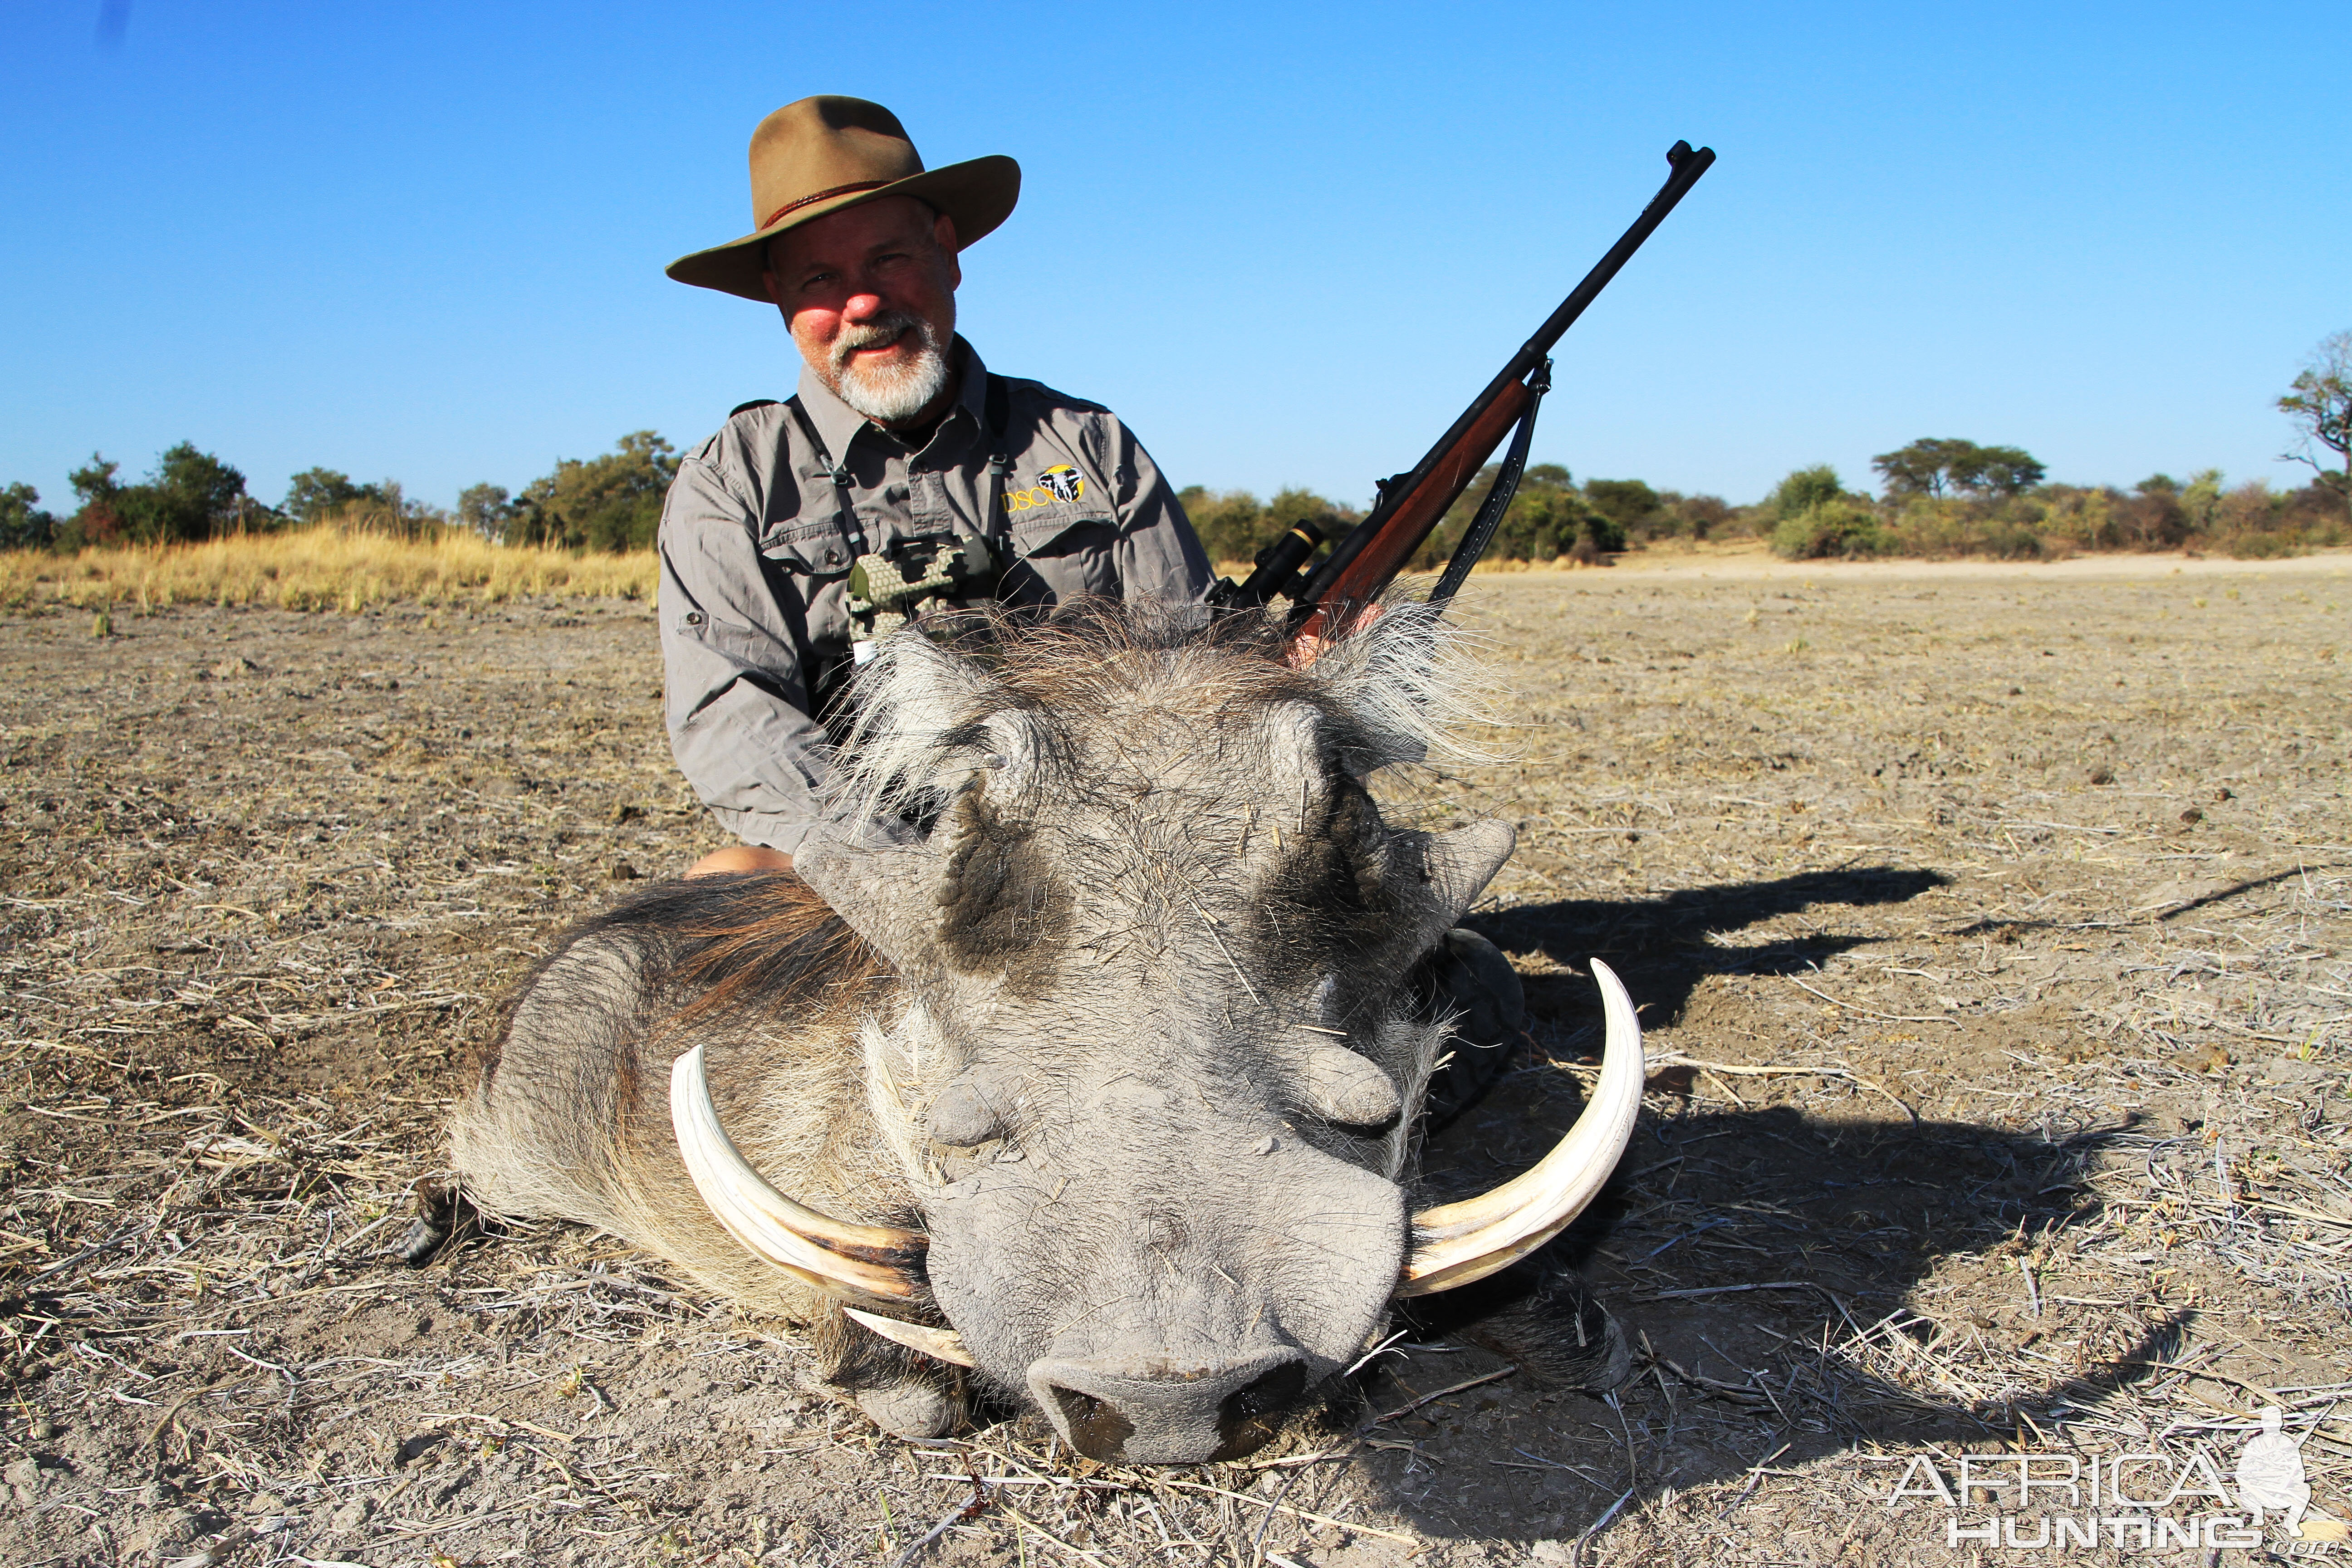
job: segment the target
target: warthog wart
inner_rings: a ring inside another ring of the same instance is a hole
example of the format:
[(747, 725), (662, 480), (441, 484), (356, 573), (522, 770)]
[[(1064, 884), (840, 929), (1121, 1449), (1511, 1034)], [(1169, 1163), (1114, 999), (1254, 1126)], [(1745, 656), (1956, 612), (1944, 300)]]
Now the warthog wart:
[[(950, 1430), (974, 1398), (1036, 1408), (1085, 1455), (1191, 1464), (1245, 1454), (1378, 1342), (1401, 1300), (1482, 1280), (1545, 1245), (1599, 1192), (1633, 1129), (1643, 1074), (1632, 1004), (1600, 964), (1610, 1037), (1601, 1080), (1579, 1124), (1537, 1168), (1476, 1198), (1416, 1210), (1417, 1126), (1449, 1029), (1420, 973), (1514, 847), (1509, 826), (1486, 821), (1436, 835), (1388, 826), (1364, 781), (1441, 748), (1463, 658), (1433, 616), (1402, 605), (1296, 669), (1273, 622), (1237, 616), (1202, 626), (1169, 609), (1077, 605), (1040, 622), (977, 616), (957, 636), (894, 635), (859, 678), (852, 728), (831, 784), (842, 824), (914, 824), (915, 833), (846, 828), (802, 847), (795, 874), (719, 877), (656, 888), (581, 926), (523, 986), (504, 1037), (454, 1119), (455, 1162), (470, 1199), (488, 1212), (577, 1219), (631, 1238), (717, 1291), (811, 1326), (829, 1375), (886, 1428), (918, 1436)], [(1555, 1312), (1553, 1362), (1590, 1383), (1622, 1373), (1622, 1343), (1603, 1313), (1554, 1279), (1533, 1292)]]

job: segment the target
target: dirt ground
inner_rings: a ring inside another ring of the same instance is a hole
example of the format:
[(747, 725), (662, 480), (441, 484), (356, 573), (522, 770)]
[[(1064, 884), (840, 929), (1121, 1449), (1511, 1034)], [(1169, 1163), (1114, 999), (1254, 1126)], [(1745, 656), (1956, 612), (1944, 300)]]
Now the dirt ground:
[[(511, 980), (574, 917), (722, 842), (670, 770), (649, 612), (620, 602), (331, 616), (201, 610), (0, 620), (0, 1560), (11, 1564), (887, 1563), (941, 1524), (921, 1562), (1313, 1565), (2136, 1561), (2185, 1519), (2201, 1563), (2338, 1555), (2352, 1507), (2352, 558), (2252, 564), (2136, 559), (2103, 568), (1746, 568), (1710, 560), (1478, 578), (1464, 609), (1489, 636), (1503, 764), (1393, 785), (1399, 810), (1430, 821), (1506, 815), (1521, 847), (1475, 918), (1525, 973), (1537, 1021), (1517, 1070), (1433, 1146), (1445, 1185), (1467, 1190), (1519, 1169), (1574, 1117), (1599, 1033), (1589, 958), (1614, 965), (1643, 1006), (1654, 1070), (1643, 1120), (1612, 1190), (1563, 1243), (1636, 1341), (1636, 1376), (1611, 1400), (1545, 1390), (1465, 1331), (1391, 1346), (1360, 1393), (1245, 1464), (1155, 1475), (1075, 1463), (1021, 1422), (927, 1447), (887, 1440), (809, 1384), (801, 1342), (688, 1290), (613, 1240), (559, 1226), (466, 1235), (421, 1270), (386, 1258), (442, 1154), (439, 1115)], [(2207, 1459), (2228, 1480), (2264, 1405), (2279, 1406), (2313, 1492), (2305, 1537), (2217, 1535), (2233, 1493), (2180, 1482)], [(2022, 1454), (2044, 1479), (2128, 1460), (2169, 1506), (1950, 1489), (1961, 1458), (2012, 1484)], [(2097, 1546), (2028, 1550), (2037, 1519), (2119, 1512)]]

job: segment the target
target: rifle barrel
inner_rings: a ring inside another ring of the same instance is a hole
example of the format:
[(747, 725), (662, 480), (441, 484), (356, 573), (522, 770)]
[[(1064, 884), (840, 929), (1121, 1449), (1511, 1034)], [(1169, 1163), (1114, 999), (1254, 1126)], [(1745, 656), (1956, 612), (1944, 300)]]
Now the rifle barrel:
[[(1711, 148), (1694, 149), (1680, 140), (1668, 152), (1670, 176), (1632, 225), (1412, 469), (1384, 486), (1380, 499), (1367, 517), (1337, 545), (1297, 595), (1302, 613), (1329, 596), (1345, 574), (1353, 582), (1367, 575), (1348, 570), (1398, 513), (1414, 501), (1443, 465), (1447, 493), (1422, 531), (1400, 550), (1384, 545), (1378, 554), (1394, 557), (1398, 566), (1412, 554), (1507, 432), (1513, 421), (1482, 417), (1536, 366), (1712, 164), (1717, 156)], [(1471, 454), (1465, 438), (1474, 435), (1485, 444)], [(1426, 500), (1413, 510), (1426, 510)]]

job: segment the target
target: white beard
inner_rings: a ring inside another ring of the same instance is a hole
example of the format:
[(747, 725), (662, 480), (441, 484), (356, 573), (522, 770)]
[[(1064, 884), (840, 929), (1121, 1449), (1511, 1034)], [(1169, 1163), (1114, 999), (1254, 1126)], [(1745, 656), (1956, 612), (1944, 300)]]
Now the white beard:
[[(834, 390), (845, 404), (870, 419), (887, 425), (910, 420), (929, 406), (947, 387), (950, 373), (948, 357), (931, 323), (909, 313), (893, 312), (852, 340), (847, 337), (835, 345), (836, 374)], [(866, 368), (850, 360), (856, 349), (887, 340), (909, 329), (920, 339), (913, 362), (900, 366)]]

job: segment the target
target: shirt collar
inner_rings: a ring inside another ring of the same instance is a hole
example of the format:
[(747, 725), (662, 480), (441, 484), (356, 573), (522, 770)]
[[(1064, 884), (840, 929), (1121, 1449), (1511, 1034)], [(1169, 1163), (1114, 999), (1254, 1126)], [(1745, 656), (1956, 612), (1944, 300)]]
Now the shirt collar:
[[(799, 375), (798, 397), (829, 457), (835, 463), (845, 462), (852, 443), (862, 431), (879, 428), (834, 394), (804, 363)], [(959, 333), (951, 344), (951, 363), (961, 367), (961, 383), (946, 423), (953, 423), (957, 407), (969, 412), (972, 430), (985, 429), (985, 368), (976, 353)]]

